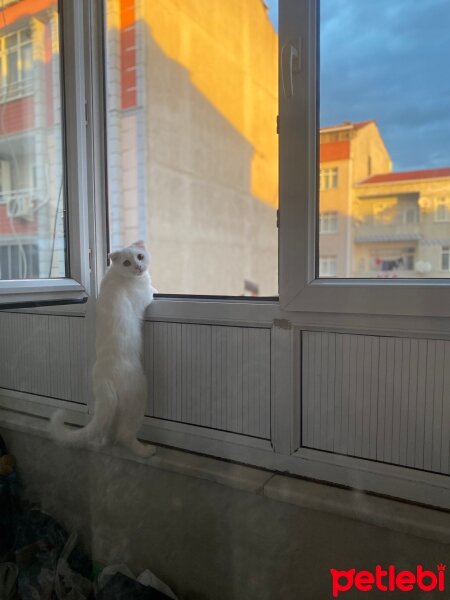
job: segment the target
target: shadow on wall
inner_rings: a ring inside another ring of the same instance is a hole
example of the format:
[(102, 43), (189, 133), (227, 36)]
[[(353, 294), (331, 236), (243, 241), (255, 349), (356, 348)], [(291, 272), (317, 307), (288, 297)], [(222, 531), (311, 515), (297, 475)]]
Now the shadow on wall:
[[(152, 275), (156, 287), (164, 293), (243, 295), (245, 279), (258, 285), (260, 295), (277, 295), (277, 247), (276, 208), (252, 195), (252, 164), (256, 149), (208, 100), (194, 85), (189, 71), (162, 52), (146, 23), (138, 22), (145, 54), (137, 57), (139, 71), (145, 73), (143, 88), (138, 96), (138, 107), (121, 112), (119, 127), (120, 145), (116, 148), (122, 158), (115, 163), (123, 165), (122, 177), (117, 182), (121, 190), (114, 190), (122, 205), (111, 209), (111, 219), (121, 223), (123, 243), (134, 241), (140, 220), (145, 219), (152, 253)], [(142, 193), (147, 201), (142, 203)]]

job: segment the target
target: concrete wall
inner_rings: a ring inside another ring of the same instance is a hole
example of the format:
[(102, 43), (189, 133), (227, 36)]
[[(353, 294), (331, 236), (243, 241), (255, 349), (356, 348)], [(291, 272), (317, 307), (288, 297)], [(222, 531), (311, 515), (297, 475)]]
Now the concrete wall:
[[(165, 471), (118, 458), (81, 450), (61, 449), (48, 440), (30, 434), (1, 430), (17, 459), (27, 498), (35, 499), (67, 528), (79, 532), (85, 549), (97, 560), (107, 563), (126, 562), (136, 574), (148, 567), (169, 584), (181, 600), (287, 600), (331, 598), (330, 568), (372, 568), (377, 564), (390, 565), (409, 569), (420, 563), (434, 569), (437, 562), (445, 562), (449, 547), (439, 543), (369, 525), (342, 517), (274, 501), (260, 495), (233, 489), (216, 483)], [(361, 503), (361, 495), (348, 492), (348, 503)], [(372, 590), (370, 597), (379, 600), (387, 595)], [(404, 596), (401, 592), (390, 592), (389, 597), (395, 600)]]

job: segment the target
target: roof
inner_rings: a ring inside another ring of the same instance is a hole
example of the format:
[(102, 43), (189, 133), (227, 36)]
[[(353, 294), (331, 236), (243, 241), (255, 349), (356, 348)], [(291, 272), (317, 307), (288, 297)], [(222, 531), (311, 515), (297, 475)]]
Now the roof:
[(450, 178), (450, 167), (443, 167), (445, 168), (440, 168), (420, 170), (386, 173), (372, 176), (360, 182), (360, 185), (368, 185), (380, 183), (392, 183), (406, 181), (426, 179), (446, 178)]
[(340, 124), (333, 125), (321, 127), (320, 131), (323, 133), (331, 131), (340, 130), (353, 129), (358, 130), (372, 123), (376, 124), (376, 122), (373, 118), (372, 120), (368, 120), (354, 123), (347, 121)]

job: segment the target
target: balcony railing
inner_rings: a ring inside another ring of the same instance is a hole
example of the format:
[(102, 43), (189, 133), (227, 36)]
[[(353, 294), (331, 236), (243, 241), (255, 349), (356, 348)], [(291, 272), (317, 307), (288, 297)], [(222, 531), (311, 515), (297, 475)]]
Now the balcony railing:
[(1, 104), (33, 94), (33, 80), (29, 78), (22, 81), (20, 81), (3, 85), (0, 85), (0, 104)]
[(407, 224), (395, 222), (389, 224), (370, 221), (355, 226), (354, 235), (355, 243), (386, 242), (397, 242), (418, 241), (422, 237), (420, 225), (418, 223), (412, 224)]

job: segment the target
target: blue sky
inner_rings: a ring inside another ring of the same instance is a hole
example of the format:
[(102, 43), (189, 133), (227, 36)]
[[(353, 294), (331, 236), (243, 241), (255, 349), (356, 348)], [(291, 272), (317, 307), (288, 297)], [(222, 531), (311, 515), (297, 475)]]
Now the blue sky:
[(277, 28), (278, 30), (278, 0), (265, 0), (266, 3), (269, 9), (269, 16), (276, 30)]
[[(450, 166), (450, 0), (321, 0), (321, 126), (347, 121), (376, 120), (394, 163), (394, 170), (402, 170)], [(277, 28), (278, 22), (277, 0), (267, 0), (270, 17)]]

